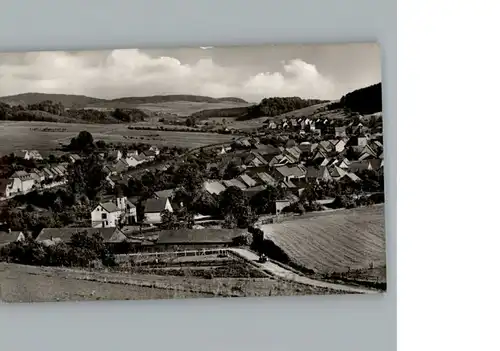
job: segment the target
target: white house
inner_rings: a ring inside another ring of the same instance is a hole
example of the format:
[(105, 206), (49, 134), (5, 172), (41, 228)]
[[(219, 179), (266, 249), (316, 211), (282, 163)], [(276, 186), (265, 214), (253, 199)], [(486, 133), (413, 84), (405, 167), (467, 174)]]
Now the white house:
[(112, 201), (106, 202), (98, 204), (91, 213), (92, 227), (94, 228), (105, 227), (115, 227), (120, 224), (133, 224), (137, 222), (137, 214), (136, 207), (125, 197), (119, 197)]
[(16, 171), (10, 178), (10, 182), (9, 186), (10, 193), (20, 193), (25, 194), (35, 189), (35, 180), (31, 175), (24, 171)]
[(154, 152), (156, 154), (154, 155), (159, 155), (160, 153), (160, 151), (158, 147), (156, 146), (151, 146), (149, 149), (149, 150)]
[(149, 199), (145, 202), (144, 215), (144, 222), (150, 224), (157, 224), (161, 223), (161, 215), (163, 211), (173, 212), (172, 206), (168, 198), (160, 198), (158, 199)]
[(335, 145), (335, 151), (339, 153), (343, 151), (345, 149), (346, 143), (344, 140), (339, 140)]

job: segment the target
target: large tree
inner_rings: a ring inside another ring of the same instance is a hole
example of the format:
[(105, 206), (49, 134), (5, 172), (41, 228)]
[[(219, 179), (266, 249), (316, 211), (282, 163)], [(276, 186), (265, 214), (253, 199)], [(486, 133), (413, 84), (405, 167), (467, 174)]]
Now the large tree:
[(76, 162), (68, 167), (68, 184), (73, 192), (76, 194), (85, 194), (90, 200), (94, 200), (99, 193), (106, 187), (106, 173), (104, 172), (102, 163), (96, 155), (90, 155), (90, 156)]

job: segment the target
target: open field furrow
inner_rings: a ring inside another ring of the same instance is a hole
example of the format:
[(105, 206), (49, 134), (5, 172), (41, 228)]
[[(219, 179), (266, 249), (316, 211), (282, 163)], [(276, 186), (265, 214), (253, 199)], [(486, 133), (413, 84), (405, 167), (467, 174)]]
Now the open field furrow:
[(368, 268), (371, 263), (376, 266), (385, 264), (385, 241), (383, 204), (368, 207), (331, 212), (329, 215), (313, 216), (302, 219), (296, 219), (274, 224), (263, 225), (262, 229), (267, 237), (272, 240), (287, 253), (292, 260), (301, 265), (319, 272), (346, 271), (350, 269), (359, 269)]
[[(0, 121), (0, 154), (7, 154), (22, 149), (36, 149), (40, 151), (49, 151), (58, 148), (60, 142), (67, 143), (81, 131), (85, 130), (91, 133), (95, 140), (102, 140), (106, 142), (135, 143), (146, 143), (159, 146), (174, 146), (190, 148), (231, 141), (235, 135), (197, 132), (187, 132), (134, 130), (128, 129), (128, 125), (124, 124), (77, 124), (42, 122), (24, 122)], [(44, 131), (44, 128), (59, 129), (62, 131)]]

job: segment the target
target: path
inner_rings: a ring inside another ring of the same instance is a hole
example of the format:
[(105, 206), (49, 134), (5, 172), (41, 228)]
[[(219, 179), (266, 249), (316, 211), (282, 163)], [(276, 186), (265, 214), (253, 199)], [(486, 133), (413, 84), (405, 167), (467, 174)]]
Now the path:
[(328, 288), (347, 292), (367, 294), (370, 293), (378, 293), (374, 290), (357, 287), (340, 284), (330, 283), (312, 279), (305, 277), (286, 269), (279, 265), (269, 261), (264, 263), (258, 263), (259, 255), (245, 249), (236, 248), (232, 248), (227, 250), (229, 250), (237, 256), (258, 265), (263, 269), (274, 275), (283, 279), (317, 287)]

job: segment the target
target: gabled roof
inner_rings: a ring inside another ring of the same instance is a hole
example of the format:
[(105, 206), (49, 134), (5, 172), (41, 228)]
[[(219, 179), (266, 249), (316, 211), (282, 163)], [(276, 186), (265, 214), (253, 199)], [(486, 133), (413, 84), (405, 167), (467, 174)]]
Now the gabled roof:
[(259, 172), (258, 174), (257, 172), (257, 177), (264, 183), (267, 185), (274, 186), (276, 185), (276, 180), (270, 175), (266, 172)]
[(307, 168), (307, 172), (306, 177), (309, 178), (313, 178), (320, 179), (324, 177), (325, 172), (328, 172), (327, 168), (323, 166), (318, 168), (312, 166)]
[(155, 151), (151, 150), (147, 150), (143, 152), (143, 155), (147, 157), (155, 157), (156, 155)]
[(183, 229), (179, 230), (166, 230), (160, 231), (159, 230), (157, 244), (176, 244), (199, 243), (230, 243), (232, 239), (247, 232), (246, 230), (242, 229)]
[(222, 181), (225, 186), (228, 187), (234, 186), (242, 190), (246, 189), (248, 187), (237, 179), (232, 179), (230, 180), (224, 180)]
[(298, 147), (301, 151), (302, 152), (312, 152), (317, 148), (318, 144), (316, 143), (310, 144), (312, 143), (301, 143)]
[(326, 151), (328, 151), (332, 150), (333, 146), (330, 141), (326, 140), (324, 140), (319, 142), (319, 147)]
[(96, 233), (100, 234), (104, 241), (105, 242), (121, 242), (127, 239), (125, 236), (119, 229), (114, 227), (108, 228), (43, 228), (36, 240), (37, 241), (43, 241), (58, 238), (63, 242), (69, 242), (72, 236), (77, 233), (86, 231), (88, 235), (92, 235)]
[(302, 153), (301, 149), (297, 146), (293, 146), (293, 147), (286, 148), (285, 151), (296, 159), (299, 160), (300, 158), (301, 153)]
[(111, 213), (115, 212), (120, 211), (116, 204), (113, 202), (109, 201), (109, 202), (100, 203), (99, 205), (105, 210), (109, 213)]
[(257, 182), (248, 175), (247, 174), (243, 174), (239, 177), (241, 181), (249, 187), (253, 187), (255, 186)]
[(175, 194), (176, 189), (165, 189), (167, 190), (163, 190), (155, 192), (155, 195), (159, 198), (172, 198)]
[(301, 169), (300, 167), (296, 166), (282, 166), (275, 169), (283, 176), (286, 177), (300, 177), (305, 175), (306, 171), (306, 169)]
[(226, 188), (224, 185), (217, 181), (206, 181), (204, 184), (204, 186), (205, 190), (211, 194), (217, 194), (217, 195), (226, 190)]
[(147, 199), (145, 203), (144, 213), (157, 213), (166, 210), (167, 204), (169, 202), (168, 198), (160, 198), (158, 199)]
[(290, 180), (288, 180), (285, 178), (286, 179), (282, 180), (281, 184), (284, 184), (287, 188), (291, 189), (296, 188), (295, 184)]
[(252, 196), (260, 192), (265, 190), (266, 188), (265, 186), (261, 185), (258, 186), (250, 187), (246, 189), (243, 190), (247, 195)]
[(20, 235), (23, 234), (21, 231), (11, 231), (10, 233), (8, 232), (0, 231), (0, 245), (8, 244), (13, 242), (17, 241)]
[(22, 171), (17, 171), (10, 177), (13, 178), (20, 178), (22, 180), (26, 180), (31, 178), (31, 175), (25, 171), (21, 170)]

